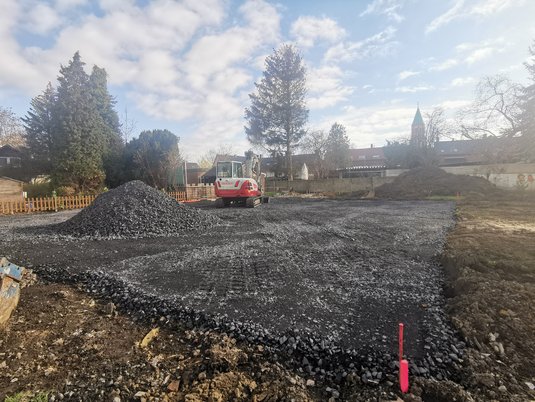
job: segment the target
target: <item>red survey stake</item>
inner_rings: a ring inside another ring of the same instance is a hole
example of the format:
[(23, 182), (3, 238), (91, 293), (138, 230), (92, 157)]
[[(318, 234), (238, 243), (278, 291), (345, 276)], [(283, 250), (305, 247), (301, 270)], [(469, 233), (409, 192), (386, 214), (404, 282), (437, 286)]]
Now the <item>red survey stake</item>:
[(403, 394), (404, 393), (408, 392), (409, 386), (408, 360), (403, 359), (403, 352), (404, 330), (404, 324), (399, 322), (399, 378), (400, 388)]

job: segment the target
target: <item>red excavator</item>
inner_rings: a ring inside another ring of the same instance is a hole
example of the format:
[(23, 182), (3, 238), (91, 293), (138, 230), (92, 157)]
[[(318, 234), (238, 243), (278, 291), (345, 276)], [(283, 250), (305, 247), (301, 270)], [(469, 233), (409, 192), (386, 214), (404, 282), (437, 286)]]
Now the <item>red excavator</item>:
[(246, 158), (245, 162), (231, 161), (219, 161), (216, 165), (216, 180), (214, 184), (216, 197), (216, 207), (221, 208), (233, 205), (253, 208), (263, 203), (269, 203), (269, 197), (263, 195), (265, 184), (265, 174), (260, 172), (260, 157), (249, 151), (246, 154)]

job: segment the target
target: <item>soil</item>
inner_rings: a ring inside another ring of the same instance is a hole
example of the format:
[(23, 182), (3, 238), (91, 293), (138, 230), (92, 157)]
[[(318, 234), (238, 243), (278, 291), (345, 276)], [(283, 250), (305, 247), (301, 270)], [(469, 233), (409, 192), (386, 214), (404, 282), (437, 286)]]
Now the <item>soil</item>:
[(6, 330), (0, 333), (0, 400), (24, 392), (28, 400), (34, 395), (45, 392), (50, 400), (150, 400), (225, 401), (230, 399), (238, 401), (251, 401), (290, 400), (301, 401), (322, 399), (322, 389), (307, 387), (304, 379), (290, 372), (277, 363), (271, 363), (264, 357), (262, 348), (236, 344), (236, 340), (208, 330), (161, 329), (156, 337), (145, 347), (140, 346), (145, 337), (155, 326), (140, 325), (114, 311), (114, 306), (93, 298), (78, 289), (63, 285), (43, 283), (24, 289), (17, 312)]
[(529, 389), (535, 384), (535, 370), (533, 366), (535, 355), (535, 222), (534, 197), (523, 200), (521, 196), (519, 200), (464, 200), (458, 204), (458, 220), (455, 230), (450, 234), (442, 260), (448, 276), (448, 310), (456, 327), (471, 346), (468, 350), (462, 384), (481, 400), (508, 400), (523, 401), (535, 399), (535, 391)]
[(431, 197), (444, 196), (485, 196), (494, 195), (502, 192), (487, 180), (482, 177), (478, 177), (465, 175), (459, 175), (448, 173), (437, 167), (422, 167), (413, 169), (396, 177), (392, 183), (386, 183), (375, 189), (375, 195), (377, 198), (390, 199), (423, 199)]

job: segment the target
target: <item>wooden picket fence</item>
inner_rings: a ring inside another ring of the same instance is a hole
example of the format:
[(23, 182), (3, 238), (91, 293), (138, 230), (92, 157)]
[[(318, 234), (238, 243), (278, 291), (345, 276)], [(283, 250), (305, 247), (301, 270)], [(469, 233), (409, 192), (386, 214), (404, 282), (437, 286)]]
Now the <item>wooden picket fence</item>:
[(36, 212), (55, 211), (71, 209), (77, 209), (84, 208), (92, 203), (96, 197), (96, 195), (88, 195), (86, 196), (65, 196), (36, 198), (29, 198), (18, 200), (0, 200), (0, 214), (4, 214), (27, 213)]
[(215, 190), (213, 185), (205, 185), (202, 184), (198, 185), (192, 185), (182, 188), (177, 191), (173, 192), (167, 192), (168, 195), (174, 198), (178, 201), (185, 201), (215, 198)]
[[(29, 198), (17, 200), (11, 199), (4, 200), (0, 199), (0, 215), (11, 215), (9, 214), (56, 211), (85, 208), (91, 204), (98, 195), (87, 195), (85, 196), (64, 196), (37, 198)], [(180, 202), (197, 200), (215, 198), (215, 191), (213, 185), (201, 185), (197, 186), (188, 186), (174, 192), (165, 192), (170, 196)]]

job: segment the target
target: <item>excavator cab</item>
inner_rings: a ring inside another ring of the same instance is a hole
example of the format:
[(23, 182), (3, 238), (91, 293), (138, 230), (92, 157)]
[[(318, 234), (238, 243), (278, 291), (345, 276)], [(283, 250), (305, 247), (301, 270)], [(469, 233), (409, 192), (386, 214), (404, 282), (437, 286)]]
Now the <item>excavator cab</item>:
[(267, 203), (270, 199), (263, 195), (263, 191), (265, 179), (265, 174), (260, 173), (260, 158), (251, 153), (246, 155), (246, 162), (230, 161), (218, 161), (216, 165), (216, 180), (214, 184), (216, 196), (219, 198), (216, 201), (216, 207), (226, 207), (232, 205), (242, 205), (248, 207), (254, 207), (262, 203)]
[(222, 162), (217, 162), (216, 171), (216, 176), (219, 180), (219, 178), (240, 178), (244, 177), (243, 174), (243, 167), (241, 162), (231, 161), (224, 161)]

